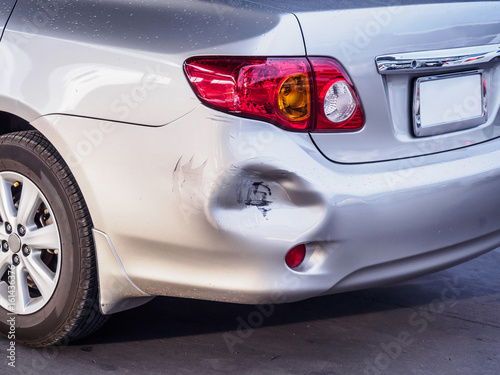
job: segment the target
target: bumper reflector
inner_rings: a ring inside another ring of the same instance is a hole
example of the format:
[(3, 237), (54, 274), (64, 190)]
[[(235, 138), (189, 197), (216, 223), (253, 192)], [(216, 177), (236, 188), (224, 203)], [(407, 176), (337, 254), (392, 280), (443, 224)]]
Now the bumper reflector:
[(295, 268), (299, 266), (303, 261), (305, 257), (306, 252), (306, 248), (304, 244), (303, 244), (296, 246), (290, 250), (287, 254), (285, 258), (285, 261), (288, 267), (293, 268)]

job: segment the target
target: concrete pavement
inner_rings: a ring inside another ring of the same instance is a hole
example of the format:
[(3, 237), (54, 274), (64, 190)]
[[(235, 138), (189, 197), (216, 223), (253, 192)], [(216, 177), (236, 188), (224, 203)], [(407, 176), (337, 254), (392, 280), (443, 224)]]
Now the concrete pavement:
[(259, 307), (167, 298), (158, 298), (142, 307), (115, 315), (98, 333), (67, 347), (38, 350), (17, 346), (16, 369), (7, 366), (7, 341), (1, 338), (0, 374), (59, 374), (70, 375), (109, 374), (303, 374), (411, 374), (498, 375), (500, 371), (500, 248), (476, 259), (452, 269), (399, 284), (368, 290), (318, 298), (291, 304)]

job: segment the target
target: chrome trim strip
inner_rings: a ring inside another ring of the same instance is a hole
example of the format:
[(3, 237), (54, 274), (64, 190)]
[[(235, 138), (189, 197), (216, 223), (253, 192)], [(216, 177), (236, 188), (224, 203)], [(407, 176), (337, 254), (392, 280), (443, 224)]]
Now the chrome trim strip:
[[(475, 71), (470, 71), (432, 76), (418, 78), (415, 82), (413, 100), (413, 124), (414, 132), (417, 137), (437, 135), (472, 128), (484, 124), (488, 120), (487, 93), (484, 72), (484, 70), (473, 70)], [(433, 81), (470, 75), (475, 75), (478, 74), (481, 76), (481, 102), (482, 114), (476, 117), (461, 119), (463, 120), (438, 123), (432, 125), (422, 126), (421, 122), (420, 103), (420, 83), (427, 81)]]
[(478, 46), (442, 50), (426, 51), (385, 55), (376, 57), (376, 63), (379, 74), (399, 74), (411, 72), (441, 71), (447, 68), (460, 68), (472, 65), (476, 66), (497, 60), (500, 60), (500, 44)]

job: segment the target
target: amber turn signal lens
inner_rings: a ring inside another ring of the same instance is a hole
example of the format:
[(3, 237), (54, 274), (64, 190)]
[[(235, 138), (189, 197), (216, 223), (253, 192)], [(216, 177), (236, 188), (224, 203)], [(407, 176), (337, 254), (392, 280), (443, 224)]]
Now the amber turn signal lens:
[(294, 121), (306, 120), (310, 115), (310, 83), (306, 74), (297, 74), (289, 77), (281, 84), (278, 95), (278, 101), (279, 107), (283, 115), (287, 118)]

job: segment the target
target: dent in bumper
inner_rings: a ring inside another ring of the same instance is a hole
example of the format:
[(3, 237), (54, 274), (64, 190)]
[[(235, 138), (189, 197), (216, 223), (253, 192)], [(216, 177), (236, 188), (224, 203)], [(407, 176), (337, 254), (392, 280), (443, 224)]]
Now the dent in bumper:
[[(374, 285), (437, 270), (470, 258), (499, 245), (500, 213), (500, 152), (495, 141), (461, 150), (407, 160), (357, 165), (342, 165), (329, 162), (317, 151), (307, 135), (290, 134), (267, 124), (214, 113), (201, 106), (197, 111), (170, 125), (154, 129), (124, 124), (116, 127), (80, 164), (71, 167), (88, 203), (95, 226), (109, 235), (131, 281), (148, 295), (165, 295), (247, 303), (263, 303), (273, 301), (293, 301), (318, 295)], [(88, 132), (97, 125), (90, 119), (57, 118), (57, 125), (36, 124), (47, 130), (45, 134), (69, 161), (80, 139), (77, 128)], [(306, 262), (294, 272), (285, 266), (284, 259), (287, 250), (300, 243), (308, 245)], [(251, 149), (240, 146), (260, 132), (266, 132), (266, 141)]]

